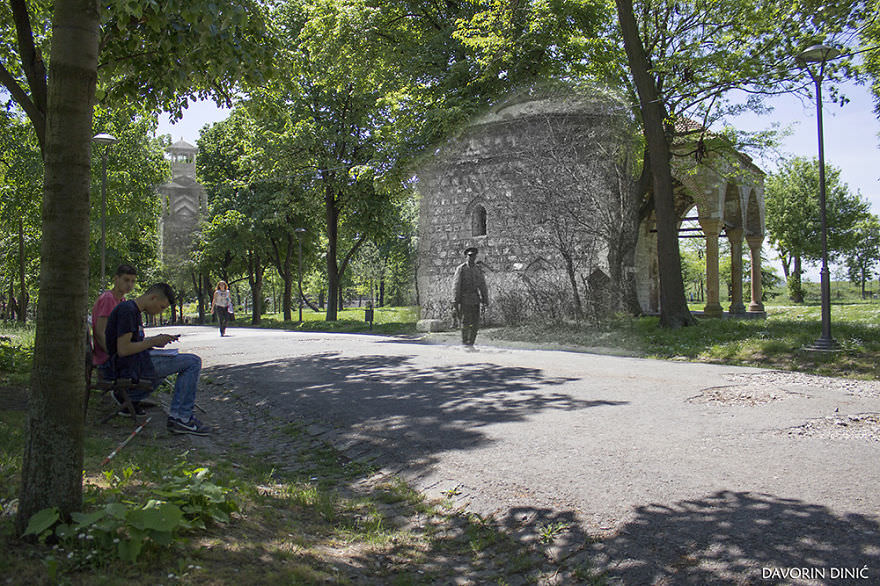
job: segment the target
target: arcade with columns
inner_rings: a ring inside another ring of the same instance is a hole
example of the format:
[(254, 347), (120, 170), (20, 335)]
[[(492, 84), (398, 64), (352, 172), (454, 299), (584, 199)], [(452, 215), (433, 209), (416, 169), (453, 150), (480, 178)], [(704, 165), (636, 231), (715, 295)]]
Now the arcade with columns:
[[(720, 155), (715, 155), (698, 164), (691, 158), (677, 159), (673, 166), (673, 174), (676, 185), (676, 208), (679, 219), (680, 237), (685, 237), (685, 231), (701, 231), (705, 242), (706, 275), (705, 304), (702, 313), (705, 317), (723, 317), (725, 310), (720, 301), (720, 238), (725, 237), (730, 244), (731, 274), (730, 303), (726, 310), (730, 316), (763, 316), (761, 251), (764, 238), (764, 225), (763, 172), (745, 155), (732, 150)], [(656, 233), (653, 215), (642, 223), (637, 263), (654, 277), (640, 287), (640, 301), (644, 309), (651, 312), (659, 311), (659, 282), (656, 258)], [(746, 308), (743, 293), (743, 245), (748, 247), (750, 255), (750, 302)], [(681, 227), (688, 221), (697, 221), (699, 228)], [(693, 238), (700, 234), (686, 234)]]

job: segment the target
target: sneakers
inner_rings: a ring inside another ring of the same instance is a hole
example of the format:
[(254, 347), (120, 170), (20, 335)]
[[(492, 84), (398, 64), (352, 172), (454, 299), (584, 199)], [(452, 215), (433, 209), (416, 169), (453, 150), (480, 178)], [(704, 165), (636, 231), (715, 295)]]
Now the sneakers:
[(192, 415), (187, 423), (179, 419), (171, 417), (168, 418), (166, 426), (169, 432), (179, 434), (189, 434), (201, 436), (206, 436), (210, 434), (210, 430), (209, 426), (200, 421)]
[[(124, 405), (124, 401), (120, 395), (118, 395), (116, 390), (111, 392), (112, 398), (120, 408), (117, 412), (117, 415), (122, 416), (129, 416), (131, 415), (128, 408)], [(146, 415), (146, 412), (139, 402), (131, 401), (132, 405), (135, 411), (135, 416), (141, 416)]]

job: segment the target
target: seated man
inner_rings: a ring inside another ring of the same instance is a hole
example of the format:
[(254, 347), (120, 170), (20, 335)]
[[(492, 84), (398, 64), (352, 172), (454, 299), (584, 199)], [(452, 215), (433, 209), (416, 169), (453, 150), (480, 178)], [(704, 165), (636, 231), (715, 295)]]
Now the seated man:
[[(170, 286), (164, 283), (156, 283), (136, 299), (122, 302), (116, 306), (109, 316), (105, 333), (110, 359), (111, 378), (129, 378), (136, 382), (143, 380), (153, 381), (153, 391), (163, 378), (172, 374), (178, 374), (169, 411), (167, 429), (173, 433), (187, 433), (197, 435), (209, 435), (209, 428), (192, 415), (201, 367), (201, 359), (194, 354), (150, 355), (150, 348), (160, 348), (179, 339), (178, 335), (160, 334), (146, 338), (143, 329), (141, 313), (145, 311), (152, 315), (160, 314), (175, 301), (174, 294)], [(134, 390), (128, 395), (135, 403), (145, 397), (151, 392)]]
[(92, 356), (92, 364), (97, 367), (104, 378), (108, 378), (106, 370), (108, 368), (107, 361), (109, 357), (105, 335), (105, 330), (110, 313), (120, 302), (125, 301), (125, 296), (133, 290), (135, 284), (137, 272), (132, 266), (123, 263), (117, 269), (113, 279), (114, 283), (112, 288), (102, 293), (97, 299), (92, 310), (92, 329), (94, 345)]

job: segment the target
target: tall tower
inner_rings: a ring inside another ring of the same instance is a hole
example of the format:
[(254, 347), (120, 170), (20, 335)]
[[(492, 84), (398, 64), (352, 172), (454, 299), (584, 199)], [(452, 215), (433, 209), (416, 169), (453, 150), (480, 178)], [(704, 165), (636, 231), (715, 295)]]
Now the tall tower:
[(161, 260), (166, 263), (188, 259), (194, 243), (194, 235), (201, 219), (206, 218), (208, 213), (205, 188), (196, 181), (195, 160), (199, 149), (181, 139), (166, 149), (167, 156), (171, 161), (172, 178), (170, 182), (161, 185), (157, 188), (162, 198), (162, 211), (159, 228)]

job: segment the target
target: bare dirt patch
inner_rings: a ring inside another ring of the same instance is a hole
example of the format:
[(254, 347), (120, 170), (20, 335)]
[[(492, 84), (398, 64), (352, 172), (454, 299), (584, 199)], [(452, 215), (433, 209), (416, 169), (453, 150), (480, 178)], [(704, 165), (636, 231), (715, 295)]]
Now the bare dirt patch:
[(688, 399), (687, 403), (727, 406), (757, 406), (793, 398), (802, 398), (802, 394), (785, 390), (777, 387), (769, 387), (759, 384), (747, 384), (743, 385), (735, 385), (711, 387), (703, 390), (697, 395)]
[(778, 433), (792, 437), (811, 437), (830, 440), (846, 440), (880, 442), (880, 413), (864, 413), (844, 416), (829, 416), (821, 418), (812, 419), (801, 425), (784, 430)]

